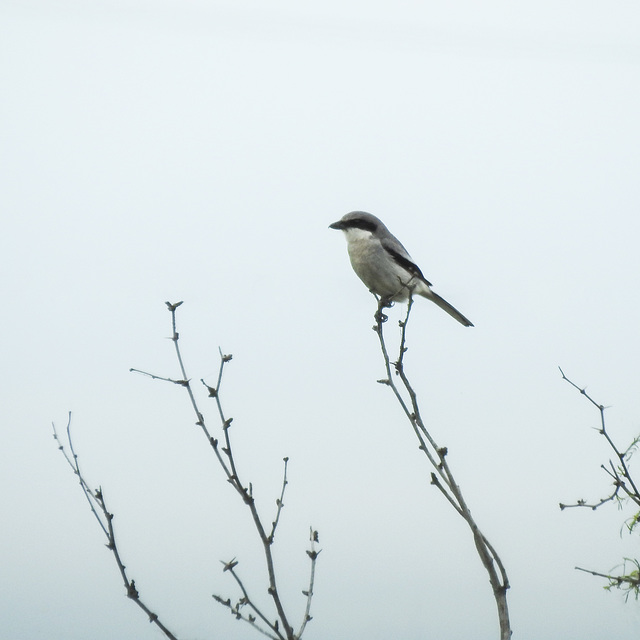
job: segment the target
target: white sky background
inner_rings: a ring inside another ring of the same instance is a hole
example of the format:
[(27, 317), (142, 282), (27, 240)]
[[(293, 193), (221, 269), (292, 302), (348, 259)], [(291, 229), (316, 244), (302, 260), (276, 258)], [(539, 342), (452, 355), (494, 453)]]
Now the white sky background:
[[(319, 528), (322, 549), (308, 639), (496, 639), (498, 622), (490, 589), (468, 531), (428, 481), (429, 471), (389, 390), (375, 383), (384, 373), (372, 323), (374, 301), (349, 267), (344, 239), (326, 226), (353, 208), (378, 214), (407, 247), (437, 290), (477, 324), (467, 331), (432, 304), (418, 300), (410, 327), (407, 366), (436, 440), (450, 449), (450, 461), (480, 526), (502, 555), (511, 579), (510, 605), (515, 638), (557, 640), (630, 637), (640, 629), (639, 605), (601, 590), (602, 582), (574, 570), (575, 564), (607, 572), (625, 555), (639, 556), (637, 539), (618, 535), (625, 515), (614, 508), (560, 513), (557, 502), (605, 496), (609, 485), (598, 467), (610, 454), (594, 430), (599, 414), (558, 376), (557, 365), (606, 405), (610, 431), (622, 447), (640, 431), (639, 350), (640, 8), (632, 2), (326, 2), (305, 7), (296, 2), (5, 2), (0, 7), (2, 266), (2, 414), (0, 620), (10, 640), (163, 637), (125, 597), (119, 575), (72, 475), (51, 439), (51, 420), (62, 429), (73, 410), (76, 445), (90, 483), (102, 485), (116, 523), (121, 553), (146, 602), (181, 639), (260, 637), (212, 601), (211, 593), (237, 594), (218, 561), (235, 557), (252, 593), (266, 592), (259, 549), (248, 514), (224, 481), (181, 389), (127, 372), (131, 366), (178, 378), (164, 300), (185, 300), (177, 318), (189, 374), (215, 381), (218, 345), (235, 355), (224, 380), (223, 401), (232, 423), (238, 464), (269, 522), (280, 484), (282, 456), (291, 457), (288, 490), (276, 545), (281, 585), (296, 624), (303, 614), (308, 526)], [(217, 429), (214, 407), (201, 399)]]

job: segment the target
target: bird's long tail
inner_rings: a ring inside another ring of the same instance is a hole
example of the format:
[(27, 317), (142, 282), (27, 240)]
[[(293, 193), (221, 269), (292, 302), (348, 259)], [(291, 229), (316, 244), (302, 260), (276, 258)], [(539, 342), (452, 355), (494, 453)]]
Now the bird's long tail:
[(454, 307), (444, 299), (430, 289), (428, 292), (419, 292), (425, 297), (433, 301), (434, 302), (451, 316), (463, 325), (467, 327), (473, 327), (473, 323), (469, 320)]

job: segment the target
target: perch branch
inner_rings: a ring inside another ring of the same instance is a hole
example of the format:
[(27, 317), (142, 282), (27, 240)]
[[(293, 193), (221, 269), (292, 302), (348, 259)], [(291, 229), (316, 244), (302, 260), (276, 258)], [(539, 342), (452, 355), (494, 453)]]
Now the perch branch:
[[(387, 377), (379, 382), (390, 387), (408, 419), (419, 442), (419, 449), (424, 453), (434, 470), (431, 474), (431, 483), (437, 487), (460, 516), (464, 519), (471, 530), (476, 548), (482, 563), (488, 573), (498, 611), (501, 640), (510, 640), (512, 634), (509, 617), (506, 594), (510, 586), (504, 565), (494, 548), (478, 527), (448, 464), (446, 457), (448, 453), (448, 448), (438, 446), (425, 424), (422, 418), (417, 396), (405, 371), (404, 360), (407, 349), (407, 328), (413, 303), (413, 297), (409, 296), (405, 318), (400, 323), (400, 345), (397, 360), (391, 362), (384, 336), (384, 323), (388, 320), (383, 310), (391, 305), (388, 300), (378, 298), (378, 307), (374, 317), (375, 321), (374, 330), (378, 336), (386, 370)], [(407, 400), (395, 381), (395, 377), (399, 378)]]

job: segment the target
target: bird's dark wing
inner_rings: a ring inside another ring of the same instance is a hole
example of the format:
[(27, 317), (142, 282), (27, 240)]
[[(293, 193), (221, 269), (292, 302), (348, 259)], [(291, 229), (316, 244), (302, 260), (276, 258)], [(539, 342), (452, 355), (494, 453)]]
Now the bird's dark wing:
[(407, 271), (414, 277), (416, 277), (425, 282), (427, 285), (432, 286), (430, 282), (425, 278), (420, 269), (410, 258), (400, 253), (396, 250), (387, 246), (383, 243), (384, 248), (398, 265), (399, 265)]

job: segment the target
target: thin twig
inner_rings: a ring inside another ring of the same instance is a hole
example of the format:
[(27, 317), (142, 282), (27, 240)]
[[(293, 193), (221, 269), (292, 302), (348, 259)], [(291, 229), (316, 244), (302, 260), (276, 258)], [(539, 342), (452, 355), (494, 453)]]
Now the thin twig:
[(299, 630), (295, 637), (297, 639), (301, 638), (308, 622), (312, 620), (310, 613), (315, 579), (315, 569), (318, 556), (321, 550), (315, 551), (315, 544), (319, 542), (318, 532), (311, 527), (310, 530), (310, 536), (311, 548), (306, 552), (311, 561), (310, 580), (308, 589), (302, 592), (307, 598), (304, 617)]
[[(236, 610), (240, 616), (239, 606), (248, 605), (265, 624), (274, 632), (276, 639), (284, 640), (284, 638), (278, 629), (278, 626), (268, 620), (266, 616), (256, 607), (253, 601), (250, 597), (242, 581), (235, 570), (238, 563), (234, 561), (225, 564), (225, 571), (229, 571), (241, 590), (244, 598), (239, 602), (243, 603), (236, 605)], [(249, 618), (245, 619), (252, 624), (259, 628), (257, 624)]]
[(270, 544), (273, 544), (276, 529), (278, 525), (282, 509), (284, 505), (284, 496), (287, 484), (288, 484), (287, 475), (288, 457), (283, 458), (284, 464), (283, 479), (281, 492), (280, 496), (276, 501), (277, 508), (276, 512), (276, 516), (272, 524), (272, 528), (268, 538)]
[(602, 573), (575, 566), (576, 570), (588, 573), (594, 576), (604, 578), (609, 580), (609, 584), (604, 588), (608, 590), (614, 587), (626, 591), (625, 596), (626, 601), (630, 594), (634, 593), (636, 600), (640, 597), (640, 561), (633, 559), (625, 558), (625, 563), (622, 570), (627, 572), (626, 563), (629, 562), (636, 568), (629, 573), (621, 575), (614, 575)]
[(71, 412), (69, 412), (67, 425), (66, 429), (67, 441), (72, 454), (72, 458), (70, 458), (58, 436), (54, 422), (52, 423), (54, 438), (58, 443), (58, 447), (76, 476), (77, 476), (84, 495), (89, 505), (90, 509), (100, 526), (104, 534), (108, 537), (108, 532), (106, 522), (104, 522), (96, 510), (94, 504), (95, 498), (87, 483), (86, 483), (80, 470), (78, 457), (74, 450), (71, 437)]
[(107, 508), (102, 488), (92, 492), (84, 478), (80, 469), (78, 456), (74, 449), (71, 433), (71, 415), (70, 413), (66, 431), (68, 445), (72, 454), (72, 458), (67, 454), (53, 424), (54, 437), (58, 443), (58, 447), (78, 478), (84, 494), (89, 503), (92, 512), (99, 523), (102, 530), (107, 539), (107, 547), (112, 553), (124, 583), (127, 597), (134, 601), (146, 614), (151, 622), (159, 628), (169, 640), (177, 640), (176, 636), (168, 630), (155, 613), (153, 613), (141, 599), (134, 580), (128, 578), (125, 565), (122, 561), (116, 542), (115, 531), (113, 525), (114, 516)]
[(257, 624), (255, 617), (249, 614), (245, 616), (240, 610), (239, 608), (243, 603), (232, 604), (229, 598), (225, 599), (215, 594), (211, 597), (213, 597), (216, 602), (229, 609), (231, 614), (238, 619), (245, 621), (262, 634), (274, 640), (280, 640), (280, 636), (275, 636), (270, 633)]

